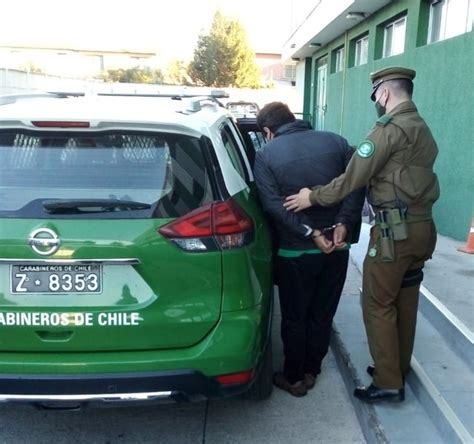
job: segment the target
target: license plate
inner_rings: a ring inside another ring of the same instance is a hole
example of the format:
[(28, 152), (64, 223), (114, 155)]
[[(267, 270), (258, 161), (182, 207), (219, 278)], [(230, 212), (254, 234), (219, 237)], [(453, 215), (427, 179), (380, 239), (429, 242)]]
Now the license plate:
[(11, 265), (11, 289), (12, 293), (19, 293), (23, 294), (28, 293), (100, 293), (102, 290), (102, 266), (99, 264), (90, 264), (86, 265), (78, 264), (43, 264), (39, 265)]

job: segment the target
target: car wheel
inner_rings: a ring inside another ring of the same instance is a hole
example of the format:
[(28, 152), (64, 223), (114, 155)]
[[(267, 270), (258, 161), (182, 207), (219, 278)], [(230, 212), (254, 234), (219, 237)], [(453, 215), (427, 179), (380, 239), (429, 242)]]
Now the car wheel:
[(273, 383), (272, 379), (273, 375), (273, 359), (271, 338), (269, 338), (259, 373), (255, 381), (250, 388), (244, 395), (245, 398), (256, 401), (264, 400), (269, 398), (273, 389)]

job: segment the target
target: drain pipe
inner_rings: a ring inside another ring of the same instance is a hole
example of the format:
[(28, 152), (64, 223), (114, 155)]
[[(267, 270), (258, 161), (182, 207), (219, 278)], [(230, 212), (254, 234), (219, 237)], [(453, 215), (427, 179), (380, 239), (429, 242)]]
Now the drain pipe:
[(349, 50), (348, 43), (348, 31), (346, 31), (345, 34), (345, 39), (344, 46), (345, 50), (344, 57), (344, 67), (343, 71), (342, 92), (341, 102), (340, 121), (340, 135), (342, 135), (343, 129), (344, 106), (345, 104), (345, 92), (346, 78), (348, 67)]

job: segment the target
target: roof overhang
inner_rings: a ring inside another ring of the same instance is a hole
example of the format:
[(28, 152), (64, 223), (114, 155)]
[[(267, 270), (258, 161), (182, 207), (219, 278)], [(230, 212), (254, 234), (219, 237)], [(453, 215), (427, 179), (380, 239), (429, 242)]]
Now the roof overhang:
[(285, 43), (282, 52), (282, 61), (303, 59), (307, 57), (311, 57), (320, 47), (324, 46), (353, 27), (378, 10), (389, 4), (393, 0), (340, 0), (336, 1), (330, 0), (320, 0), (306, 18), (296, 29)]

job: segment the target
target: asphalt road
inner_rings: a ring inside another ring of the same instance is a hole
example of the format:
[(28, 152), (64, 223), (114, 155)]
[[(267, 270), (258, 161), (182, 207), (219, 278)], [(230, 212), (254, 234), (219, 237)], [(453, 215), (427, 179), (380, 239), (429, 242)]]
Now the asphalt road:
[[(48, 443), (104, 443), (220, 443), (361, 443), (365, 441), (347, 392), (331, 351), (325, 361), (315, 387), (306, 397), (296, 398), (276, 388), (270, 399), (264, 402), (254, 402), (238, 399), (228, 399), (190, 404), (171, 404), (143, 407), (122, 406), (118, 407), (86, 409), (75, 411), (45, 411), (22, 405), (0, 405), (0, 443)], [(279, 335), (279, 314), (277, 306), (273, 327), (274, 369), (282, 369), (282, 348)]]

